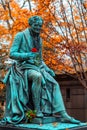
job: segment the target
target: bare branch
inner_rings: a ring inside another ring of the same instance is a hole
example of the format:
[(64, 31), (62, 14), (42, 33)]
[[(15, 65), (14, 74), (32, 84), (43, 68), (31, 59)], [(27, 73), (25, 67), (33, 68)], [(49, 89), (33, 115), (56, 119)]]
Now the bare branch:
[(24, 1), (22, 6), (21, 7), (22, 9), (25, 5), (26, 1)]
[[(6, 2), (5, 4), (3, 0), (1, 0), (2, 7), (3, 7), (6, 12)], [(6, 20), (7, 26), (8, 24), (8, 28), (10, 31), (11, 28), (9, 20)]]
[(11, 14), (10, 3), (11, 2), (8, 2), (6, 3), (9, 11), (9, 15), (12, 21), (14, 22), (14, 20)]
[(30, 0), (27, 0), (29, 5), (29, 10), (32, 11), (31, 4)]

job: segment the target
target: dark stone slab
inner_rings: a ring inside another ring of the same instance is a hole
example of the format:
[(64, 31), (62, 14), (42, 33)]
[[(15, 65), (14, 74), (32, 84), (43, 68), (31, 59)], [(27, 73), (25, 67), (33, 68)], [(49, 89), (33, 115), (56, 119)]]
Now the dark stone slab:
[[(13, 127), (13, 126), (0, 126), (0, 130), (39, 130), (38, 128), (35, 128), (35, 129), (34, 128), (21, 128), (20, 127), (18, 128), (18, 127)], [(83, 126), (83, 127), (69, 128), (69, 130), (87, 130), (87, 126)], [(40, 130), (42, 130), (41, 128)], [(64, 128), (63, 130), (65, 130)], [(58, 129), (58, 130), (60, 130)], [(44, 130), (44, 129), (43, 129)]]
[(9, 126), (0, 126), (0, 130), (37, 130), (33, 128), (32, 129), (30, 128), (21, 128)]
[(83, 126), (83, 127), (72, 128), (71, 130), (87, 130), (87, 126)]

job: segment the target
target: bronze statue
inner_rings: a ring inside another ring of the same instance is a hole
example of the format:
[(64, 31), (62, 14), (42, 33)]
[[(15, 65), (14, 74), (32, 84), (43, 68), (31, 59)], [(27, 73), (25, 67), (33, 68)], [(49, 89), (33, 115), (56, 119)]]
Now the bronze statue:
[[(9, 70), (4, 80), (4, 83), (6, 83), (7, 89), (6, 100), (6, 104), (5, 115), (3, 121), (7, 123), (16, 124), (27, 121), (26, 120), (26, 114), (25, 114), (28, 109), (33, 109), (37, 111), (35, 116), (43, 118), (45, 116), (56, 115), (54, 114), (59, 113), (64, 121), (67, 121), (73, 123), (79, 123), (81, 122), (69, 116), (66, 111), (61, 94), (60, 88), (58, 83), (57, 83), (53, 77), (55, 74), (44, 62), (42, 56), (42, 40), (40, 36), (40, 33), (43, 22), (42, 18), (38, 16), (34, 16), (30, 18), (29, 19), (29, 24), (31, 27), (21, 32), (17, 33), (17, 34), (14, 39), (12, 46), (10, 50), (10, 58), (14, 59), (15, 61), (14, 63)], [(31, 95), (33, 99), (31, 99), (29, 95)]]

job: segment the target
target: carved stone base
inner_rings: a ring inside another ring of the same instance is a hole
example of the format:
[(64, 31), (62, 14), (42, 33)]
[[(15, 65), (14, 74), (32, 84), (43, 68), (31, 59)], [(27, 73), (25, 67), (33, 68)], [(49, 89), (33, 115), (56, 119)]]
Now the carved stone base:
[(65, 129), (74, 130), (87, 130), (87, 123), (74, 124), (70, 123), (63, 123), (60, 121), (60, 117), (53, 117), (49, 116), (51, 117), (36, 118), (33, 119), (31, 123), (18, 124), (14, 126), (10, 124), (4, 125), (0, 125), (0, 130), (67, 130)]

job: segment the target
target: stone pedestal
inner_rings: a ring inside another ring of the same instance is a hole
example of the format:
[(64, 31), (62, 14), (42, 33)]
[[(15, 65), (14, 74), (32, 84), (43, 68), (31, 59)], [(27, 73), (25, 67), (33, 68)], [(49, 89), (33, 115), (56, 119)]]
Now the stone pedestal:
[[(35, 124), (32, 124), (32, 126), (29, 124), (22, 124), (22, 125), (18, 126), (13, 126), (15, 127), (11, 126), (0, 126), (0, 130), (50, 130), (48, 129), (53, 130), (67, 130), (65, 129), (70, 130), (87, 130), (87, 126), (78, 126), (71, 128), (69, 128), (69, 124), (64, 124), (64, 123), (62, 124), (66, 126), (66, 125), (68, 126), (64, 128), (60, 126), (54, 126), (54, 127), (49, 124), (49, 128), (48, 125), (43, 125), (41, 126), (37, 125), (37, 127), (34, 127)], [(24, 125), (24, 127), (22, 126), (23, 125)], [(31, 128), (30, 129), (30, 127), (31, 127)]]
[(14, 126), (9, 124), (5, 125), (6, 126), (1, 125), (0, 128), (0, 130), (67, 130), (65, 129), (69, 130), (67, 129), (72, 130), (87, 130), (87, 123), (74, 124), (70, 123), (62, 123), (60, 117), (44, 117), (42, 118), (34, 118), (31, 123), (27, 123), (15, 125)]

